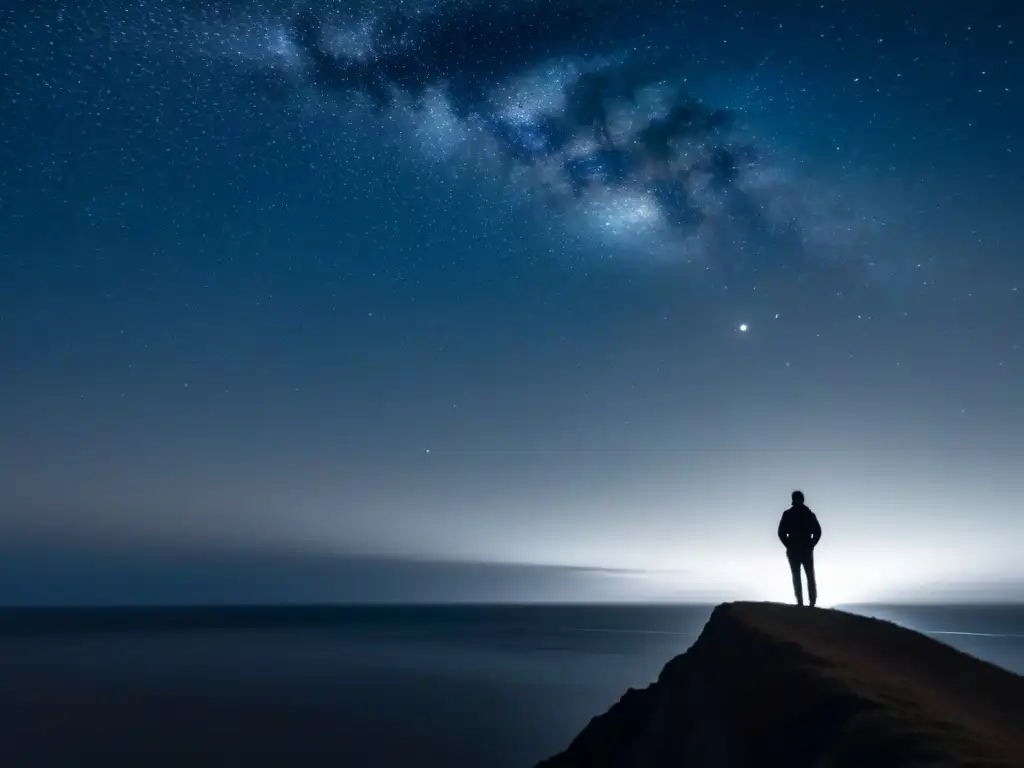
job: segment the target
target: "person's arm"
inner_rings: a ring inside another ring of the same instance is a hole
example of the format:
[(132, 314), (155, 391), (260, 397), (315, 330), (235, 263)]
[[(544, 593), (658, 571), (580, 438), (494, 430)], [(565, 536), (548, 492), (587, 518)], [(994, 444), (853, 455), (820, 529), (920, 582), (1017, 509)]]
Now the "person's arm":
[(811, 530), (813, 537), (813, 546), (816, 546), (820, 540), (822, 535), (822, 529), (816, 516), (812, 511), (811, 516), (812, 525)]
[(784, 546), (788, 546), (787, 538), (788, 532), (787, 520), (786, 513), (783, 513), (779, 523), (777, 534), (779, 539)]

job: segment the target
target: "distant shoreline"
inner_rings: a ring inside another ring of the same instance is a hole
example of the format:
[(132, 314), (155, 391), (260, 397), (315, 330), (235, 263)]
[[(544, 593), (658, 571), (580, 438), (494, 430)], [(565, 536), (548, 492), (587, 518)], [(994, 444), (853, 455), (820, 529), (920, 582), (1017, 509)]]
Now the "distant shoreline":
[[(347, 625), (356, 622), (395, 619), (430, 619), (443, 622), (446, 616), (463, 621), (475, 614), (491, 620), (498, 614), (508, 617), (531, 613), (568, 613), (594, 611), (623, 611), (706, 610), (710, 616), (713, 603), (632, 603), (610, 602), (580, 603), (533, 603), (469, 602), (428, 603), (394, 602), (354, 603), (157, 605), (0, 606), (0, 633), (81, 630), (203, 629), (261, 627)], [(869, 614), (875, 611), (943, 612), (980, 611), (991, 613), (1003, 610), (1024, 612), (1024, 603), (921, 604), (864, 604), (841, 606), (849, 612)], [(979, 636), (1016, 636), (1011, 634), (982, 631), (985, 627), (978, 627), (976, 632), (946, 632), (937, 627), (933, 630), (919, 630), (935, 634), (971, 634)], [(586, 631), (615, 631), (598, 627)]]

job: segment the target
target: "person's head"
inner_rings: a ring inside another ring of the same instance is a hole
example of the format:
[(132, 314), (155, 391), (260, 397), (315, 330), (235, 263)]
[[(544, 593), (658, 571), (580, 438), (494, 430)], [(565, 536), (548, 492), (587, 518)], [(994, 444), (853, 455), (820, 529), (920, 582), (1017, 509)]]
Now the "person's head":
[(804, 504), (805, 498), (803, 492), (798, 490), (796, 490), (791, 493), (792, 503), (795, 506)]

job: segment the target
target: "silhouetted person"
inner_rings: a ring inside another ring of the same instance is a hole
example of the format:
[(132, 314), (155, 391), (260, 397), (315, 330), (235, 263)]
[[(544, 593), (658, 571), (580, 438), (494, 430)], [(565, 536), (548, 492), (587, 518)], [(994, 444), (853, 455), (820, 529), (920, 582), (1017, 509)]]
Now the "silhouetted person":
[(815, 607), (817, 596), (813, 552), (822, 535), (821, 527), (814, 513), (804, 504), (804, 493), (795, 490), (792, 494), (792, 506), (783, 513), (778, 529), (778, 537), (785, 547), (792, 574), (794, 591), (798, 605), (803, 605), (802, 583), (800, 570), (802, 566), (807, 576), (809, 605)]

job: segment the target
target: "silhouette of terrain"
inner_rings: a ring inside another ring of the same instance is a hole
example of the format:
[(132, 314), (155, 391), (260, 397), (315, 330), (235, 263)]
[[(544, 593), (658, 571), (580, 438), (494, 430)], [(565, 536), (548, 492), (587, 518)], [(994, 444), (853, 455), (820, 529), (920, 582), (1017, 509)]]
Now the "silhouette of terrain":
[(642, 690), (630, 689), (605, 713), (594, 718), (562, 753), (541, 762), (538, 768), (658, 768), (662, 766), (747, 768), (755, 765), (785, 768), (927, 767), (1020, 768), (1024, 765), (1024, 678), (889, 622), (839, 612), (763, 603), (734, 603), (717, 606), (694, 646), (666, 664), (657, 681)]

